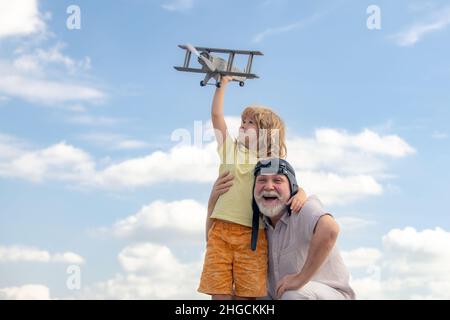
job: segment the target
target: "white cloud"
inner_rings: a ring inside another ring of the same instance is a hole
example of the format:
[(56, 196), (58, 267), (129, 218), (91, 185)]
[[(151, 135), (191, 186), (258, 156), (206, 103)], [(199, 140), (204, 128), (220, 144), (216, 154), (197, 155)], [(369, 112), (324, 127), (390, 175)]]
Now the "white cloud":
[(368, 129), (364, 129), (361, 133), (354, 135), (350, 135), (345, 131), (340, 131), (333, 129), (318, 129), (316, 132), (316, 139), (318, 143), (326, 146), (329, 145), (345, 148), (354, 148), (367, 153), (384, 155), (396, 158), (404, 157), (415, 152), (415, 150), (399, 137), (395, 135), (380, 136), (380, 135)]
[(217, 177), (218, 159), (215, 152), (215, 144), (209, 144), (205, 147), (189, 146), (178, 146), (173, 148), (168, 152), (157, 151), (147, 156), (123, 161), (117, 164), (113, 164), (106, 168), (99, 174), (99, 178), (97, 182), (100, 186), (112, 186), (118, 188), (149, 186), (162, 181), (169, 182), (211, 182)]
[(316, 129), (314, 138), (291, 138), (287, 140), (288, 159), (296, 170), (297, 178), (301, 186), (309, 193), (315, 193), (327, 204), (345, 204), (367, 196), (381, 195), (383, 191), (381, 180), (387, 176), (386, 169), (389, 160), (401, 158), (416, 152), (413, 148), (397, 135), (387, 135), (383, 136), (369, 129), (364, 129), (361, 133), (351, 134), (345, 131), (328, 128)]
[(440, 228), (430, 229), (419, 231), (409, 226), (402, 229), (392, 229), (382, 238), (382, 250), (371, 248), (360, 248), (347, 252), (343, 252), (343, 256), (347, 264), (353, 269), (351, 273), (356, 274), (359, 269), (364, 268), (367, 275), (352, 278), (352, 285), (360, 299), (450, 299), (450, 276), (448, 272), (450, 265), (450, 252), (448, 248), (450, 244), (450, 233)]
[[(65, 48), (65, 43), (59, 42), (48, 48), (36, 47), (44, 41), (33, 40), (37, 37), (19, 43), (19, 47), (10, 52), (6, 52), (3, 56), (8, 58), (0, 58), (0, 94), (8, 98), (15, 97), (29, 101), (52, 105), (68, 102), (85, 101), (93, 103), (102, 102), (106, 96), (102, 90), (80, 79), (86, 79), (85, 74), (91, 67), (91, 60), (87, 56), (78, 61), (66, 55), (61, 51)], [(36, 27), (40, 23), (35, 23), (40, 15), (37, 8), (37, 1), (21, 0), (23, 1), (3, 1), (0, 5), (0, 39), (3, 35), (16, 35), (39, 32), (40, 28)], [(21, 28), (17, 29), (12, 26), (11, 22), (20, 23)]]
[(65, 106), (66, 109), (71, 111), (73, 112), (82, 113), (87, 111), (85, 107), (83, 105), (79, 104), (70, 104)]
[(116, 118), (100, 116), (94, 116), (86, 114), (81, 115), (73, 116), (67, 119), (68, 122), (82, 125), (93, 126), (113, 126), (121, 122), (122, 120)]
[(80, 84), (51, 80), (29, 77), (31, 76), (24, 76), (16, 72), (9, 72), (2, 67), (2, 64), (0, 60), (0, 71), (3, 75), (0, 79), (0, 92), (8, 96), (18, 97), (33, 102), (41, 102), (50, 104), (71, 101), (84, 101), (93, 102), (100, 101), (105, 98), (105, 94), (101, 91), (95, 88)]
[(18, 245), (6, 246), (0, 245), (0, 262), (42, 262), (46, 263), (50, 262), (67, 263), (82, 264), (85, 262), (83, 257), (79, 255), (72, 252), (68, 252), (51, 254), (48, 251), (39, 249), (34, 247), (22, 246)]
[(145, 148), (149, 146), (149, 144), (143, 141), (130, 139), (125, 139), (118, 141), (116, 146), (113, 147), (116, 149), (121, 149), (119, 150), (128, 149), (140, 149)]
[(65, 252), (63, 253), (57, 253), (53, 255), (51, 261), (56, 262), (72, 264), (84, 264), (85, 261), (84, 258), (77, 254), (72, 252)]
[(0, 38), (15, 36), (20, 36), (29, 35), (45, 31), (45, 23), (42, 16), (39, 11), (37, 0), (22, 0), (18, 1), (0, 1)]
[(257, 43), (262, 42), (266, 37), (275, 35), (285, 33), (301, 27), (305, 24), (301, 22), (297, 22), (288, 25), (274, 28), (269, 28), (261, 32), (254, 36), (252, 42)]
[(344, 176), (332, 173), (299, 171), (297, 166), (295, 166), (297, 179), (301, 187), (309, 194), (316, 194), (326, 204), (344, 204), (355, 201), (363, 197), (381, 195), (383, 191), (381, 184), (376, 181), (372, 176), (366, 175), (354, 175)]
[[(393, 262), (390, 266), (392, 271), (399, 271), (404, 274), (419, 275), (427, 276), (431, 273), (435, 272), (438, 274), (448, 271), (450, 264), (450, 252), (448, 249), (450, 245), (450, 233), (440, 228), (432, 230), (428, 229), (418, 232), (413, 228), (407, 227), (403, 229), (393, 229), (388, 234), (383, 237), (383, 246), (389, 251), (392, 256), (391, 258)], [(415, 263), (412, 266), (411, 262)]]
[[(157, 151), (145, 156), (128, 159), (115, 163), (110, 162), (102, 169), (96, 168), (98, 164), (87, 152), (62, 142), (41, 150), (24, 152), (20, 156), (0, 162), (0, 175), (18, 177), (34, 181), (41, 181), (52, 179), (75, 182), (81, 185), (109, 189), (134, 188), (150, 186), (160, 182), (168, 183), (173, 182), (210, 183), (216, 179), (219, 162), (215, 142), (191, 144), (197, 138), (191, 139), (189, 131), (185, 130), (185, 141), (176, 145), (167, 151)], [(343, 204), (365, 197), (383, 194), (382, 180), (389, 176), (385, 169), (390, 159), (397, 159), (415, 153), (414, 149), (398, 136), (381, 136), (367, 129), (358, 134), (350, 134), (340, 130), (330, 129), (319, 129), (313, 138), (296, 138), (288, 140), (288, 159), (296, 169), (299, 183), (309, 194), (316, 193), (327, 204)], [(212, 132), (206, 131), (202, 133), (209, 138)], [(126, 145), (136, 147), (136, 142)], [(5, 149), (8, 143), (0, 144)], [(180, 138), (179, 131), (175, 136)]]
[(423, 13), (424, 11), (428, 11), (433, 10), (437, 7), (437, 3), (433, 2), (435, 1), (423, 0), (419, 0), (421, 1), (416, 1), (409, 3), (408, 4), (408, 10), (414, 13)]
[[(314, 138), (297, 138), (288, 140), (288, 160), (295, 166), (301, 184), (305, 186), (309, 193), (316, 193), (328, 203), (344, 203), (369, 195), (377, 195), (382, 193), (383, 188), (375, 175), (384, 176), (386, 158), (399, 158), (415, 153), (414, 149), (398, 136), (381, 136), (372, 131), (366, 129), (360, 134), (352, 135), (340, 130), (330, 129), (318, 129)], [(124, 161), (107, 167), (101, 174), (101, 184), (110, 185), (125, 187), (134, 187), (154, 184), (158, 181), (179, 181), (212, 182), (217, 176), (218, 159), (215, 153), (215, 143), (206, 143), (202, 145), (181, 144), (174, 147), (167, 152), (156, 152), (148, 156)], [(239, 119), (234, 119), (231, 123), (237, 123)], [(159, 165), (164, 162), (164, 166)]]
[(444, 132), (434, 131), (432, 134), (432, 138), (437, 140), (441, 140), (446, 139), (448, 138), (448, 134)]
[(252, 42), (256, 43), (260, 43), (261, 42), (266, 38), (270, 36), (274, 36), (292, 31), (293, 30), (303, 28), (314, 22), (326, 14), (325, 12), (320, 14), (316, 14), (306, 19), (299, 21), (283, 26), (271, 28), (269, 28), (257, 34), (253, 37)]
[(434, 13), (432, 18), (427, 22), (422, 22), (414, 24), (410, 26), (405, 30), (396, 34), (389, 36), (397, 45), (402, 46), (412, 46), (421, 40), (427, 35), (447, 28), (450, 24), (450, 7), (445, 7)]
[(49, 288), (43, 285), (37, 284), (29, 284), (18, 287), (10, 287), (0, 288), (0, 299), (13, 300), (50, 300), (50, 292)]
[(74, 74), (80, 71), (88, 71), (91, 67), (91, 59), (87, 56), (80, 61), (76, 61), (62, 52), (62, 51), (66, 46), (66, 44), (62, 42), (58, 42), (54, 46), (47, 49), (38, 48), (30, 53), (22, 53), (11, 62), (15, 69), (24, 74), (43, 75), (45, 67), (54, 66), (63, 66), (65, 70), (70, 74)]
[(38, 151), (26, 152), (13, 159), (8, 163), (0, 163), (0, 175), (14, 177), (18, 177), (36, 182), (42, 181), (46, 179), (51, 179), (80, 182), (88, 181), (94, 176), (95, 170), (95, 163), (91, 160), (90, 155), (83, 151), (67, 144), (61, 141), (60, 143)]
[(84, 58), (79, 61), (75, 61), (70, 57), (62, 53), (62, 50), (66, 47), (66, 43), (58, 42), (56, 45), (46, 50), (40, 48), (36, 50), (36, 55), (38, 59), (44, 63), (51, 63), (60, 64), (64, 66), (71, 73), (75, 73), (78, 69), (85, 70), (89, 70), (91, 67), (91, 60), (89, 56), (85, 56)]
[(369, 226), (377, 224), (376, 223), (376, 221), (363, 219), (358, 217), (344, 216), (342, 217), (337, 217), (337, 223), (338, 221), (340, 227), (345, 233), (363, 229)]
[[(450, 285), (450, 276), (447, 271), (450, 264), (450, 253), (447, 249), (450, 244), (450, 233), (440, 228), (418, 231), (409, 227), (401, 229), (393, 229), (384, 236), (382, 242), (382, 249), (361, 247), (350, 251), (342, 251), (342, 257), (354, 276), (350, 283), (357, 293), (357, 299), (449, 299)], [(146, 242), (133, 244), (125, 248), (117, 255), (122, 272), (107, 280), (93, 284), (85, 289), (81, 294), (81, 298), (112, 299), (182, 299), (207, 298), (196, 292), (201, 271), (202, 261), (200, 257), (191, 263), (181, 263), (167, 246)]]
[(203, 241), (204, 228), (205, 228), (206, 207), (194, 200), (182, 200), (171, 202), (155, 201), (141, 208), (139, 212), (117, 222), (110, 228), (102, 228), (95, 231), (100, 234), (111, 234), (117, 237), (129, 237), (140, 238), (154, 242), (161, 242), (166, 243), (174, 241), (186, 241), (189, 239), (196, 241)]
[(382, 256), (381, 252), (377, 249), (373, 248), (360, 248), (349, 251), (342, 251), (341, 253), (343, 260), (344, 258), (345, 263), (349, 268), (353, 268), (368, 267), (378, 262)]
[(40, 182), (48, 180), (56, 180), (74, 182), (81, 185), (111, 189), (148, 186), (161, 181), (210, 182), (216, 177), (218, 164), (218, 160), (214, 150), (214, 144), (209, 144), (205, 148), (199, 147), (182, 146), (173, 148), (167, 153), (158, 151), (147, 156), (127, 160), (107, 166), (104, 170), (97, 170), (95, 161), (87, 152), (68, 144), (64, 141), (46, 148), (33, 151), (28, 151), (17, 149), (16, 144), (6, 138), (0, 141), (0, 155), (9, 155), (4, 161), (0, 156), (0, 176), (16, 177), (36, 182)]
[(206, 297), (196, 292), (200, 275), (202, 262), (200, 260), (192, 263), (182, 263), (176, 258), (168, 247), (149, 243), (137, 243), (124, 248), (118, 255), (118, 259), (123, 271), (112, 278), (103, 282), (99, 282), (85, 289), (81, 294), (82, 298), (91, 299), (197, 299)]
[(15, 137), (9, 135), (1, 134), (0, 132), (0, 160), (5, 159), (12, 159), (24, 153), (25, 147), (25, 143)]
[(314, 138), (293, 138), (287, 140), (288, 157), (294, 165), (297, 163), (299, 168), (303, 170), (308, 170), (329, 169), (348, 174), (371, 174), (384, 171), (385, 159), (390, 158), (401, 158), (415, 153), (416, 151), (411, 146), (398, 136), (394, 135), (390, 135), (382, 136), (372, 130), (364, 129), (361, 133), (355, 134), (349, 134), (347, 131), (328, 128), (316, 129)]
[(30, 247), (16, 246), (0, 246), (0, 262), (17, 262), (21, 261), (30, 262), (49, 262), (51, 257), (49, 252), (35, 248)]
[(87, 141), (96, 145), (104, 147), (108, 149), (123, 150), (141, 149), (149, 147), (149, 143), (141, 140), (131, 139), (125, 136), (117, 134), (101, 133), (91, 133), (87, 134), (80, 135), (80, 139)]
[(86, 101), (104, 99), (104, 94), (99, 90), (75, 84), (68, 84), (52, 81), (42, 81), (11, 75), (9, 76), (3, 76), (0, 80), (0, 88), (5, 94), (9, 94), (14, 96), (18, 96), (31, 101), (38, 101), (54, 103), (69, 101), (88, 100)]
[(194, 5), (195, 0), (170, 0), (170, 2), (166, 2), (166, 3), (160, 6), (163, 8), (169, 11), (185, 11), (191, 9)]
[(389, 298), (384, 295), (383, 287), (384, 283), (380, 282), (376, 277), (365, 277), (363, 278), (354, 279), (351, 281), (351, 285), (354, 290), (356, 294), (356, 298), (360, 300), (385, 300)]
[(22, 55), (14, 59), (14, 60), (12, 64), (15, 69), (22, 73), (42, 74), (42, 68), (39, 63), (33, 56), (27, 55)]
[(149, 273), (149, 274), (161, 272), (163, 270), (168, 274), (174, 274), (181, 266), (177, 259), (172, 253), (168, 247), (157, 245), (150, 243), (141, 243), (126, 247), (119, 253), (118, 258), (120, 264), (124, 271), (134, 273), (140, 273), (144, 274)]

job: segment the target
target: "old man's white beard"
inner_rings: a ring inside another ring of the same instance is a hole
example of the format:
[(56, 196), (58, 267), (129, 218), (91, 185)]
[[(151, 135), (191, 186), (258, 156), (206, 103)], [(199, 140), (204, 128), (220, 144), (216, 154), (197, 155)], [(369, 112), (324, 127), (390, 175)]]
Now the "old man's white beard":
[(261, 202), (265, 200), (263, 198), (264, 196), (269, 197), (277, 197), (279, 200), (280, 198), (277, 192), (263, 192), (261, 195), (256, 198), (256, 202), (261, 213), (269, 218), (277, 216), (287, 208), (287, 207), (282, 201), (278, 204), (271, 206), (266, 206)]

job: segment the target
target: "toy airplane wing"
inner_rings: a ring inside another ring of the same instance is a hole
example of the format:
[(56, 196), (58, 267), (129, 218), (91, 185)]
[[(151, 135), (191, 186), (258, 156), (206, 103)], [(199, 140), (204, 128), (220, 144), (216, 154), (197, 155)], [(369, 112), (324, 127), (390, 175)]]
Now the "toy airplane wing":
[(181, 67), (175, 66), (174, 68), (179, 71), (187, 72), (202, 73), (207, 73), (210, 71), (198, 68)]
[[(195, 47), (195, 49), (201, 52), (202, 51), (210, 52), (223, 53), (231, 53), (247, 55), (263, 55), (263, 53), (259, 51), (242, 50), (224, 49), (217, 48), (199, 47)], [(187, 49), (187, 46), (183, 45), (179, 45), (180, 48)]]
[(240, 72), (224, 71), (220, 71), (218, 72), (222, 75), (227, 75), (237, 77), (243, 77), (249, 79), (256, 79), (260, 77), (256, 75), (256, 74)]
[[(177, 46), (185, 50), (185, 58), (182, 66), (175, 66), (174, 68), (179, 71), (199, 73), (206, 73), (205, 79), (200, 82), (201, 87), (207, 85), (209, 80), (213, 77), (216, 81), (216, 86), (220, 88), (220, 80), (222, 76), (232, 76), (234, 81), (238, 81), (240, 86), (244, 86), (245, 80), (259, 78), (257, 75), (251, 72), (253, 60), (254, 56), (260, 56), (264, 54), (259, 51), (242, 50), (224, 49), (204, 47), (195, 47), (189, 44)], [(236, 55), (248, 55), (248, 60), (244, 71), (234, 67), (234, 59)], [(198, 62), (203, 66), (200, 68), (193, 68), (189, 66), (192, 54), (198, 57)], [(228, 59), (224, 59), (218, 56), (215, 56), (210, 53), (217, 53), (228, 54)]]
[[(218, 73), (225, 76), (225, 75), (237, 77), (242, 77), (250, 79), (256, 79), (260, 77), (255, 74), (239, 72), (223, 71), (221, 71), (217, 70), (217, 74)], [(176, 70), (181, 71), (187, 72), (202, 73), (209, 73), (207, 70), (195, 68), (175, 67), (174, 67)]]

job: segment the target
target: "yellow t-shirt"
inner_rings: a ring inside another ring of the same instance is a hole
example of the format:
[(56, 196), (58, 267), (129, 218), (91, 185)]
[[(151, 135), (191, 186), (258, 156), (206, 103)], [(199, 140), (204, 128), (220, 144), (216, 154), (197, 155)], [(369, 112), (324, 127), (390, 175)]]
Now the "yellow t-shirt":
[[(219, 174), (229, 170), (234, 177), (233, 184), (229, 191), (221, 195), (215, 205), (211, 218), (221, 219), (242, 225), (252, 227), (252, 218), (253, 214), (252, 205), (254, 178), (253, 172), (257, 161), (256, 153), (251, 151), (241, 144), (232, 140), (228, 133), (226, 139), (222, 145), (218, 147), (218, 151), (221, 162), (219, 169)], [(262, 218), (260, 218), (259, 228), (263, 228)]]

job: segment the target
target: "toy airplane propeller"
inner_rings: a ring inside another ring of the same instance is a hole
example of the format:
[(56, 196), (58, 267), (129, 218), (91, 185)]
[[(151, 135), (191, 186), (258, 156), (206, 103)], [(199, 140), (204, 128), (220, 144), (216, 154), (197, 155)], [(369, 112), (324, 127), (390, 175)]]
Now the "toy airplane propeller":
[[(204, 80), (200, 81), (200, 86), (206, 86), (211, 78), (216, 79), (216, 87), (221, 87), (221, 78), (224, 76), (232, 76), (233, 80), (239, 82), (240, 87), (244, 86), (246, 80), (251, 79), (260, 78), (255, 74), (251, 73), (253, 58), (256, 55), (264, 55), (259, 51), (252, 51), (238, 50), (222, 49), (202, 47), (195, 47), (189, 44), (185, 45), (180, 45), (178, 46), (186, 51), (183, 67), (174, 66), (175, 69), (179, 71), (199, 73), (206, 73)], [(243, 71), (233, 66), (235, 54), (248, 55), (248, 61), (245, 70)], [(198, 57), (198, 61), (202, 67), (200, 68), (193, 68), (189, 67), (190, 59), (192, 54)], [(228, 59), (226, 60), (216, 56), (211, 55), (211, 52), (228, 54)]]

